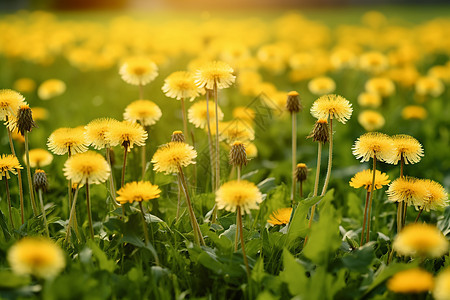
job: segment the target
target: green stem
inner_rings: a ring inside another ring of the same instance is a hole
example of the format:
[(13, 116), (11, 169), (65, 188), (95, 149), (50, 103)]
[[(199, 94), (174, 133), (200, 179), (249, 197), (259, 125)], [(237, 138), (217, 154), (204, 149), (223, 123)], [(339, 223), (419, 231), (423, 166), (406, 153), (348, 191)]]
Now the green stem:
[(11, 226), (13, 230), (15, 229), (12, 214), (12, 208), (10, 196), (10, 191), (8, 181), (8, 177), (6, 176), (5, 175), (6, 192), (8, 205), (9, 217), (10, 218)]
[(143, 85), (141, 84), (139, 84), (139, 96), (140, 100), (142, 100), (144, 99), (143, 96), (144, 98), (143, 93), (144, 95), (143, 90)]
[(87, 178), (86, 181), (85, 185), (86, 189), (86, 198), (87, 210), (89, 227), (90, 231), (90, 235), (91, 239), (94, 239), (94, 232), (93, 227), (91, 210), (90, 199), (89, 186), (89, 182)]
[(42, 189), (39, 189), (38, 191), (38, 195), (42, 212), (44, 224), (47, 237), (49, 237), (49, 230), (47, 221), (46, 214), (44, 206), (42, 191)]
[(142, 201), (139, 201), (139, 206), (141, 211), (143, 226), (145, 241), (146, 244), (150, 243), (149, 242), (149, 237), (147, 225), (145, 218), (145, 215), (142, 203)]
[(334, 119), (330, 118), (329, 127), (330, 133), (329, 148), (329, 152), (328, 163), (327, 172), (321, 195), (323, 196), (326, 193), (329, 182), (331, 175), (332, 163), (333, 143), (333, 128), (332, 123), (333, 125), (333, 120)]
[(25, 130), (24, 135), (25, 143), (24, 141), (25, 147), (25, 153), (27, 172), (27, 177), (30, 195), (30, 199), (33, 209), (33, 211), (37, 211), (37, 209), (35, 201), (33, 185), (32, 181), (30, 165), (29, 159), (28, 134), (30, 134), (26, 131)]
[(398, 202), (397, 209), (397, 233), (399, 233), (401, 231), (402, 227), (403, 208), (404, 208), (403, 202)]
[[(240, 222), (239, 215), (240, 214), (236, 213), (236, 223), (235, 238), (234, 251), (236, 252), (238, 251), (239, 239), (240, 231), (239, 233), (240, 228), (239, 223)], [(238, 208), (239, 210), (239, 207)]]
[(109, 187), (111, 196), (112, 196), (114, 208), (115, 206), (116, 208), (120, 206), (117, 202), (116, 197), (116, 193), (114, 181), (113, 167), (111, 161), (111, 149), (108, 145), (106, 148), (106, 153), (107, 161), (110, 167), (110, 176), (109, 181), (110, 185)]
[(213, 149), (212, 140), (212, 136), (210, 124), (209, 102), (209, 91), (206, 91), (206, 110), (207, 126), (208, 140), (210, 157), (209, 158), (211, 166), (211, 178), (212, 192), (215, 192), (217, 187), (215, 185), (215, 157)]
[(176, 222), (178, 222), (179, 216), (180, 218), (181, 202), (181, 196), (182, 190), (180, 178), (178, 176), (178, 192), (177, 199), (178, 197), (176, 216)]
[(121, 187), (125, 186), (124, 185), (125, 174), (126, 166), (127, 155), (128, 149), (127, 145), (125, 145), (124, 148), (123, 164), (122, 168), (121, 181)]
[(360, 245), (361, 247), (364, 243), (364, 234), (366, 226), (367, 215), (369, 199), (370, 194), (369, 190), (367, 190), (366, 197), (364, 212), (363, 224), (362, 228), (361, 237)]
[(243, 235), (243, 228), (241, 211), (241, 207), (239, 205), (237, 208), (237, 213), (239, 220), (239, 232), (241, 243), (241, 245), (243, 256), (244, 261), (246, 268), (248, 278), (250, 278), (250, 270), (247, 257), (246, 255), (244, 238)]
[(414, 223), (417, 223), (424, 209), (424, 207), (422, 207), (419, 211), (419, 212), (416, 218)]
[(219, 126), (218, 107), (218, 93), (217, 84), (215, 81), (214, 86), (214, 90), (215, 112), (216, 130), (215, 143), (216, 141), (215, 148), (215, 156), (216, 168), (215, 172), (216, 176), (216, 183), (215, 185), (217, 190), (220, 185), (220, 159), (219, 138)]
[(376, 175), (376, 163), (377, 159), (376, 157), (376, 153), (374, 153), (373, 162), (373, 167), (372, 169), (373, 173), (372, 182), (370, 190), (370, 195), (368, 211), (367, 227), (366, 238), (366, 242), (369, 242), (370, 238), (370, 234), (371, 216), (372, 204), (374, 191)]
[(302, 199), (303, 199), (303, 183), (302, 179), (299, 183), (299, 198)]
[(291, 175), (292, 179), (291, 196), (291, 203), (293, 207), (294, 202), (296, 186), (296, 180), (295, 176), (296, 166), (296, 162), (297, 142), (297, 122), (296, 113), (291, 113), (292, 125), (292, 171)]
[(65, 243), (67, 243), (69, 240), (71, 231), (70, 230), (73, 222), (75, 227), (76, 226), (74, 220), (76, 217), (75, 210), (76, 212), (76, 204), (79, 188), (80, 185), (77, 185), (77, 188), (76, 188), (74, 197), (70, 212), (70, 214), (67, 228), (66, 233)]
[(141, 145), (141, 176), (142, 180), (144, 180), (146, 168), (146, 145), (145, 143), (142, 147)]

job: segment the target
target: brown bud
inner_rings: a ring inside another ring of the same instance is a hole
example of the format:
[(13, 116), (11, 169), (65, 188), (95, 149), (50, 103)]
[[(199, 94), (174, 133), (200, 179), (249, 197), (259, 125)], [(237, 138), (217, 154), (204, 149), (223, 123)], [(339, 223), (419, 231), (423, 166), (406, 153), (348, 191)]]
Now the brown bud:
[(292, 91), (287, 94), (287, 95), (286, 109), (291, 113), (296, 113), (300, 112), (303, 108), (300, 101), (299, 94), (299, 93), (295, 91)]
[(295, 174), (297, 181), (304, 181), (307, 179), (308, 171), (306, 164), (302, 163), (298, 163), (296, 169)]
[(41, 190), (44, 192), (46, 192), (48, 188), (48, 182), (47, 177), (45, 171), (38, 169), (36, 169), (33, 178), (33, 184), (35, 189), (37, 190)]
[(231, 165), (236, 166), (243, 166), (247, 165), (247, 157), (246, 153), (245, 146), (242, 142), (236, 141), (238, 142), (234, 142), (231, 148), (229, 156), (229, 161)]
[(17, 120), (17, 126), (18, 130), (23, 137), (25, 132), (30, 132), (34, 126), (35, 128), (36, 126), (32, 116), (32, 112), (31, 108), (27, 105), (21, 105), (18, 111)]
[(307, 138), (312, 138), (314, 142), (315, 141), (323, 143), (325, 143), (329, 141), (330, 134), (327, 120), (325, 119), (319, 119), (315, 124), (313, 130)]
[(178, 142), (185, 143), (185, 138), (183, 133), (181, 132), (183, 131), (174, 131), (172, 134), (171, 138), (171, 142)]

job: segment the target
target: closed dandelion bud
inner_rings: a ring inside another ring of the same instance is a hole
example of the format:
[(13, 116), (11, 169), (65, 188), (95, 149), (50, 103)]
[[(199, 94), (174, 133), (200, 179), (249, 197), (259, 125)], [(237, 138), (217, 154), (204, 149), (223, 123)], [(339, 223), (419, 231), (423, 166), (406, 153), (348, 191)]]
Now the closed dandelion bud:
[(325, 143), (329, 141), (330, 135), (327, 119), (319, 119), (315, 124), (313, 130), (307, 138), (311, 138), (316, 142)]
[(26, 132), (30, 132), (34, 126), (35, 128), (36, 126), (32, 116), (32, 112), (31, 108), (27, 105), (21, 105), (18, 111), (17, 124), (18, 131), (19, 131), (22, 136)]
[(171, 142), (178, 142), (185, 143), (185, 139), (184, 135), (182, 131), (174, 131), (172, 134), (171, 138)]
[(291, 113), (296, 113), (300, 112), (303, 108), (300, 101), (299, 94), (299, 93), (295, 91), (292, 91), (287, 94), (287, 95), (286, 109)]
[(33, 178), (33, 184), (36, 190), (42, 190), (43, 192), (47, 191), (48, 187), (48, 182), (47, 177), (45, 171), (38, 169), (36, 169)]
[(234, 142), (231, 148), (229, 156), (229, 160), (231, 165), (236, 166), (243, 166), (247, 165), (247, 157), (245, 147), (243, 143), (241, 142)]
[(306, 180), (307, 179), (308, 171), (306, 164), (302, 163), (298, 163), (296, 169), (295, 176), (297, 180), (297, 181), (302, 182)]

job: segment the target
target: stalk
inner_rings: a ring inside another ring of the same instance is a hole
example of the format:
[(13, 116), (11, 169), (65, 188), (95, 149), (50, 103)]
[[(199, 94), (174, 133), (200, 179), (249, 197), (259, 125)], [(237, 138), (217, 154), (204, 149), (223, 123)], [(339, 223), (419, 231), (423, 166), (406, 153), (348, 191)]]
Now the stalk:
[[(141, 160), (142, 180), (144, 180), (146, 168), (146, 144), (144, 144), (141, 148)], [(148, 130), (146, 126), (143, 126), (145, 131), (148, 133)], [(143, 125), (143, 122), (140, 123)]]
[(362, 246), (364, 242), (364, 234), (366, 226), (367, 215), (369, 200), (370, 193), (369, 190), (367, 190), (366, 197), (364, 213), (363, 224), (362, 228), (361, 237), (360, 246)]
[(75, 191), (75, 193), (73, 201), (71, 208), (70, 213), (67, 230), (66, 231), (66, 235), (65, 242), (66, 244), (69, 240), (71, 231), (70, 231), (72, 223), (76, 223), (74, 222), (74, 218), (76, 218), (75, 211), (76, 203), (79, 189), (79, 185), (78, 185)]
[(219, 126), (218, 113), (217, 115), (218, 109), (218, 93), (217, 84), (215, 81), (214, 86), (214, 92), (215, 108), (216, 134), (215, 138), (216, 142), (215, 146), (216, 172), (215, 170), (216, 178), (216, 190), (220, 185), (220, 159), (219, 138)]
[(247, 257), (246, 255), (244, 238), (243, 237), (243, 228), (242, 221), (241, 208), (239, 205), (237, 208), (237, 213), (239, 220), (239, 227), (240, 235), (241, 245), (243, 256), (244, 261), (246, 268), (248, 278), (249, 276), (250, 278), (250, 270)]
[(121, 187), (125, 186), (124, 185), (125, 172), (126, 168), (126, 163), (127, 157), (128, 147), (125, 141), (124, 143), (124, 151), (123, 162), (121, 178)]
[[(186, 136), (189, 135), (188, 128), (187, 120), (186, 115), (186, 111), (185, 100), (183, 96), (181, 99), (182, 115), (184, 132)], [(192, 137), (191, 138), (192, 140)]]
[(215, 172), (214, 168), (215, 162), (215, 158), (212, 143), (212, 137), (210, 123), (209, 102), (209, 91), (207, 91), (206, 94), (206, 110), (207, 124), (208, 140), (209, 148), (210, 158), (209, 158), (211, 166), (211, 181), (212, 189), (213, 193), (216, 189), (215, 182)]
[(92, 217), (90, 203), (89, 184), (88, 179), (86, 179), (85, 188), (86, 186), (86, 198), (87, 210), (89, 227), (90, 231), (90, 235), (91, 239), (94, 239), (94, 233), (92, 221)]
[(296, 183), (295, 173), (296, 169), (296, 162), (297, 142), (297, 117), (296, 119), (297, 114), (295, 113), (291, 113), (292, 121), (292, 175), (291, 173), (292, 178), (291, 199), (291, 203), (293, 206), (295, 197)]
[[(397, 208), (397, 232), (400, 232), (404, 224), (404, 221), (406, 209), (407, 207), (404, 202), (399, 202)], [(401, 153), (400, 162), (400, 178), (403, 178), (404, 176), (404, 164), (403, 153)]]
[(113, 167), (111, 161), (111, 155), (110, 148), (108, 145), (106, 148), (106, 153), (107, 161), (110, 167), (110, 176), (109, 181), (110, 185), (109, 187), (111, 195), (112, 195), (113, 203), (115, 207), (119, 207), (119, 205), (116, 200), (116, 193), (114, 181)]
[(180, 178), (178, 176), (178, 192), (177, 199), (178, 197), (176, 216), (176, 222), (178, 222), (179, 216), (180, 218), (181, 202), (181, 196), (182, 190)]
[(424, 209), (424, 207), (422, 207), (419, 211), (419, 212), (416, 218), (414, 223), (417, 223)]
[(51, 236), (49, 235), (49, 231), (48, 226), (44, 205), (42, 193), (42, 189), (39, 189), (38, 191), (38, 195), (40, 202), (42, 212), (44, 223), (45, 228), (47, 237)]
[(370, 238), (370, 231), (371, 215), (372, 203), (374, 191), (375, 184), (376, 170), (376, 163), (377, 159), (376, 157), (376, 153), (374, 153), (373, 162), (373, 176), (372, 183), (370, 191), (370, 195), (368, 211), (367, 227), (366, 238), (366, 242), (369, 242)]
[(6, 175), (5, 177), (6, 191), (8, 206), (9, 216), (11, 224), (12, 229), (14, 230), (14, 224), (12, 216), (12, 208), (10, 196), (10, 192), (9, 188), (8, 179)]
[[(33, 208), (33, 211), (37, 210), (36, 204), (35, 201), (33, 185), (32, 181), (30, 165), (29, 158), (28, 136), (28, 132), (26, 131), (24, 132), (25, 146), (25, 153), (27, 172), (27, 177), (29, 190), (30, 194), (30, 198), (31, 204)], [(23, 225), (23, 220), (22, 223)]]
[(149, 236), (146, 222), (145, 217), (144, 209), (143, 208), (142, 201), (139, 201), (139, 205), (141, 212), (143, 224), (144, 235), (145, 239), (145, 243), (148, 244), (149, 242)]
[(331, 175), (332, 162), (333, 144), (333, 130), (332, 132), (333, 127), (332, 126), (333, 122), (333, 118), (331, 116), (329, 125), (330, 131), (329, 148), (329, 152), (328, 163), (327, 172), (324, 184), (321, 195), (323, 196), (326, 193), (329, 182)]
[(299, 184), (299, 198), (302, 199), (303, 197), (303, 181), (300, 181)]
[[(241, 222), (240, 215), (238, 212), (236, 215), (236, 225), (235, 242), (235, 251), (236, 253), (238, 249), (239, 237), (240, 234), (238, 229), (239, 227), (239, 223)], [(241, 173), (241, 166), (238, 165), (237, 168), (237, 181), (240, 181)], [(238, 209), (240, 212), (240, 208), (238, 205)], [(234, 165), (233, 166), (234, 168)]]
[[(408, 204), (407, 202), (403, 202), (403, 207), (402, 224), (402, 229), (405, 226), (407, 210), (408, 206)], [(404, 175), (404, 164), (403, 153), (401, 153), (401, 160), (400, 169), (401, 167), (400, 173), (400, 175), (403, 179)]]
[(139, 85), (139, 96), (140, 100), (144, 99), (143, 96), (143, 86), (140, 82)]

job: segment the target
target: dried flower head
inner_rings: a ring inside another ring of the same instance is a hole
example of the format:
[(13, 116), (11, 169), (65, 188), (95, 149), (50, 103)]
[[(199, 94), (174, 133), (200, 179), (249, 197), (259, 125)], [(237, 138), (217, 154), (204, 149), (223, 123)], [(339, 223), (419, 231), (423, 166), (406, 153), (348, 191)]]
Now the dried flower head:
[(39, 86), (39, 87), (37, 92), (40, 99), (43, 100), (48, 100), (55, 97), (62, 95), (66, 90), (66, 85), (62, 80), (56, 79), (50, 79), (45, 81)]
[(307, 138), (311, 138), (316, 142), (325, 143), (329, 141), (330, 135), (328, 123), (326, 119), (321, 119), (317, 120), (314, 126), (313, 130)]
[(405, 202), (409, 205), (413, 205), (422, 206), (428, 194), (427, 190), (424, 185), (419, 183), (421, 182), (417, 179), (412, 177), (401, 177), (393, 181), (386, 192), (388, 196), (388, 200), (394, 202)]
[(438, 228), (432, 225), (424, 224), (412, 224), (404, 227), (395, 238), (393, 244), (393, 249), (401, 255), (410, 256), (415, 256), (435, 258), (448, 254), (449, 250), (449, 244), (446, 238)]
[[(53, 160), (53, 155), (48, 151), (44, 149), (36, 148), (38, 149), (31, 149), (29, 152), (29, 157), (30, 167), (35, 168), (39, 168), (47, 166), (51, 164)], [(24, 154), (23, 159), (26, 163), (26, 159)]]
[(380, 129), (384, 126), (385, 122), (385, 120), (383, 116), (379, 112), (371, 110), (363, 110), (358, 116), (358, 121), (363, 128), (367, 131), (372, 131)]
[(115, 199), (121, 204), (137, 202), (148, 201), (152, 199), (159, 198), (161, 191), (157, 185), (153, 185), (148, 181), (140, 181), (138, 182), (131, 182), (124, 185), (121, 189), (116, 192), (119, 196)]
[(394, 153), (394, 148), (392, 140), (388, 135), (382, 133), (374, 132), (370, 132), (362, 135), (356, 140), (352, 149), (356, 159), (361, 159), (361, 162), (369, 161), (370, 158), (374, 158), (376, 155), (377, 160), (384, 161), (390, 161)]
[(13, 90), (7, 89), (1, 89), (0, 92), (0, 121), (2, 121), (6, 120), (6, 117), (11, 116), (15, 116), (20, 106), (26, 104), (25, 101), (24, 97), (19, 93)]
[(234, 166), (241, 167), (247, 165), (247, 158), (245, 145), (241, 142), (237, 141), (232, 144), (231, 149), (229, 155), (229, 160), (230, 164)]
[[(363, 188), (369, 191), (371, 190), (371, 189), (373, 178), (373, 171), (371, 170), (364, 170), (359, 172), (354, 175), (349, 183), (351, 187), (356, 188), (365, 187)], [(374, 189), (380, 189), (385, 185), (389, 184), (390, 180), (388, 175), (377, 170), (376, 169), (375, 178), (375, 184)]]
[(191, 164), (195, 164), (195, 158), (197, 157), (197, 153), (192, 146), (185, 143), (174, 142), (170, 142), (159, 147), (155, 153), (151, 161), (154, 165), (153, 169), (157, 172), (163, 172), (166, 174), (175, 173), (179, 173), (179, 168), (187, 166)]
[(144, 128), (140, 124), (127, 121), (123, 121), (121, 122), (113, 123), (109, 130), (105, 134), (106, 139), (110, 141), (111, 146), (121, 145), (123, 147), (128, 151), (133, 148), (134, 144), (138, 146), (144, 146), (148, 135)]
[(281, 208), (274, 211), (272, 213), (267, 221), (269, 224), (274, 225), (284, 225), (289, 223), (293, 208), (289, 207), (287, 208)]
[(32, 112), (32, 111), (28, 105), (25, 104), (20, 106), (17, 115), (17, 128), (19, 133), (24, 136), (25, 132), (29, 132), (31, 131), (33, 127), (37, 127), (33, 119)]
[(99, 184), (105, 182), (109, 176), (110, 172), (110, 168), (109, 165), (103, 156), (96, 152), (92, 151), (87, 152), (78, 154), (71, 157), (65, 162), (63, 170), (65, 175), (67, 179), (77, 183), (90, 183)]
[(177, 71), (168, 76), (165, 80), (163, 85), (162, 90), (167, 97), (174, 98), (178, 100), (183, 99), (189, 99), (192, 101), (198, 96), (201, 90), (196, 86), (194, 75), (190, 72), (181, 71)]
[(230, 86), (234, 83), (236, 76), (233, 75), (233, 68), (226, 63), (221, 61), (214, 61), (206, 64), (196, 71), (195, 76), (195, 83), (199, 88), (203, 88), (213, 90), (215, 86), (218, 89), (222, 89), (226, 88)]
[(55, 277), (57, 275), (65, 268), (65, 262), (64, 253), (59, 246), (55, 244), (52, 240), (45, 238), (38, 238), (26, 237), (15, 243), (9, 250), (7, 257), (9, 263), (14, 273), (21, 275), (32, 275), (37, 277), (46, 279)]
[(0, 156), (0, 180), (5, 176), (8, 180), (10, 177), (9, 172), (10, 172), (16, 175), (17, 173), (17, 169), (22, 169), (22, 167), (19, 162), (16, 156), (4, 154)]
[[(207, 125), (207, 109), (206, 104), (208, 103), (204, 100), (202, 101), (198, 101), (191, 106), (188, 110), (188, 120), (197, 128), (204, 129)], [(211, 124), (213, 119), (214, 121), (216, 117), (215, 108), (215, 104), (213, 101), (209, 101), (208, 104), (209, 117)], [(218, 108), (218, 117), (219, 121), (223, 120), (224, 115), (219, 106)]]
[(325, 76), (320, 76), (322, 77), (317, 77), (308, 82), (308, 87), (309, 91), (313, 94), (318, 96), (322, 95), (329, 94), (335, 91), (336, 87), (336, 84), (332, 78)]
[(172, 134), (171, 138), (171, 142), (178, 142), (185, 143), (185, 138), (183, 132), (178, 130), (179, 131), (174, 131)]
[(130, 57), (124, 62), (120, 68), (119, 73), (124, 81), (129, 84), (133, 85), (137, 85), (145, 86), (156, 78), (158, 74), (158, 68), (156, 64), (151, 60), (145, 57), (139, 57)]
[(86, 138), (84, 128), (80, 127), (74, 128), (60, 128), (56, 130), (49, 136), (48, 140), (47, 145), (50, 151), (57, 155), (63, 155), (67, 153), (70, 155), (87, 151), (88, 142)]
[(401, 134), (392, 136), (392, 140), (394, 145), (394, 154), (388, 162), (396, 165), (402, 158), (405, 164), (412, 163), (410, 164), (418, 163), (424, 155), (424, 152), (421, 144), (414, 138), (408, 135)]
[(291, 113), (296, 113), (300, 112), (303, 108), (299, 97), (299, 93), (295, 91), (292, 91), (287, 94), (286, 109)]
[(307, 178), (308, 173), (308, 169), (305, 163), (298, 163), (296, 167), (295, 176), (297, 181), (301, 182), (306, 180)]
[(110, 145), (110, 140), (106, 136), (107, 132), (116, 124), (120, 121), (110, 118), (98, 118), (100, 119), (95, 119), (88, 123), (85, 127), (85, 134), (88, 144), (91, 145), (96, 149), (102, 149)]
[(46, 192), (48, 188), (48, 182), (47, 177), (45, 171), (38, 169), (36, 169), (34, 174), (33, 177), (33, 185), (36, 190), (41, 190), (44, 192)]
[(332, 94), (322, 96), (315, 101), (312, 106), (310, 111), (313, 116), (318, 119), (336, 119), (340, 122), (344, 124), (350, 119), (353, 110), (350, 102), (341, 96)]
[(421, 293), (429, 291), (433, 289), (434, 284), (433, 275), (427, 271), (417, 268), (397, 272), (393, 277), (388, 280), (387, 284), (387, 288), (391, 291), (395, 293), (409, 294), (410, 293)]
[(136, 100), (131, 103), (126, 107), (123, 115), (125, 120), (133, 122), (138, 122), (144, 126), (149, 126), (154, 124), (162, 117), (162, 113), (158, 105), (153, 102), (149, 100)]
[(225, 183), (217, 190), (216, 195), (216, 201), (218, 209), (224, 209), (228, 211), (234, 212), (239, 205), (243, 211), (250, 214), (250, 209), (257, 209), (259, 208), (257, 204), (261, 203), (263, 201), (261, 192), (259, 190), (256, 185), (251, 182), (244, 180), (239, 181), (230, 181)]

